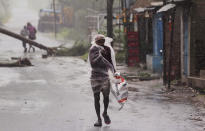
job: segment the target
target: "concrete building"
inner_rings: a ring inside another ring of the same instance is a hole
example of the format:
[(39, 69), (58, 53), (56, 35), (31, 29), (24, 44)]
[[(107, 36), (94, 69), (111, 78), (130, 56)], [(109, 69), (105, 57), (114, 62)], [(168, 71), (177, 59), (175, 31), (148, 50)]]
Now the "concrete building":
[[(205, 50), (205, 36), (204, 38), (205, 30), (205, 0), (167, 0), (166, 3), (160, 2), (142, 1), (137, 1), (131, 9), (131, 13), (133, 13), (138, 16), (138, 21), (133, 21), (130, 25), (130, 30), (133, 31), (137, 30), (139, 33), (139, 43), (146, 40), (148, 38), (153, 40), (148, 42), (152, 48), (152, 52), (146, 53), (147, 46), (145, 49), (140, 48), (139, 52), (145, 51), (147, 56), (146, 61), (148, 69), (150, 69), (154, 72), (163, 73), (165, 83), (168, 81), (176, 80), (180, 80), (189, 84), (190, 86), (200, 88), (202, 89), (205, 88)], [(152, 26), (146, 26), (146, 15), (150, 18), (148, 23), (152, 23)], [(140, 17), (145, 19), (144, 21), (140, 23)], [(152, 32), (152, 36), (146, 31)], [(145, 39), (142, 39), (143, 34)]]
[(191, 3), (190, 8), (186, 8), (183, 13), (182, 18), (181, 16), (183, 25), (181, 29), (181, 47), (182, 51), (181, 55), (182, 63), (182, 70), (181, 75), (182, 73), (182, 79), (187, 82), (188, 82), (189, 86), (191, 86), (199, 89), (204, 90), (205, 86), (205, 36), (204, 38), (205, 32), (205, 1), (203, 0), (192, 0)]

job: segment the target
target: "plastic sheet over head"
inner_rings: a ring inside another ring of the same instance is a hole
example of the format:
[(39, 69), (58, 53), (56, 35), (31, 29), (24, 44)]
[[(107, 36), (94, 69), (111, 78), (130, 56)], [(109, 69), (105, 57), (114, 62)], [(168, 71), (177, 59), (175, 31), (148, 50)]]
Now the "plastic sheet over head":
[[(100, 49), (100, 50), (104, 50), (105, 49), (101, 46), (97, 45), (96, 41), (100, 38), (103, 39), (105, 39), (105, 41), (104, 45), (110, 48), (111, 54), (112, 65), (111, 63), (106, 66), (110, 66), (108, 67), (112, 66), (113, 68), (111, 71), (113, 75), (114, 71), (115, 69), (116, 71), (116, 65), (115, 54), (114, 50), (111, 45), (111, 44), (113, 41), (113, 39), (109, 37), (105, 37), (104, 35), (100, 34), (96, 34), (92, 37), (92, 41), (91, 44), (92, 44), (91, 48), (96, 47)], [(92, 69), (90, 64), (89, 55), (88, 58), (88, 62), (90, 66), (90, 69)], [(103, 72), (106, 74), (108, 74), (108, 72)], [(101, 52), (98, 53), (102, 56)], [(91, 72), (91, 70), (88, 71)]]
[(105, 40), (105, 44), (104, 45), (110, 48), (111, 52), (111, 58), (115, 69), (116, 69), (116, 65), (115, 52), (112, 46), (111, 45), (112, 41), (113, 43), (113, 39), (109, 37), (105, 37), (104, 35), (100, 34), (96, 34), (93, 38), (91, 44), (93, 45), (97, 45), (96, 42), (96, 38), (101, 37), (103, 37)]

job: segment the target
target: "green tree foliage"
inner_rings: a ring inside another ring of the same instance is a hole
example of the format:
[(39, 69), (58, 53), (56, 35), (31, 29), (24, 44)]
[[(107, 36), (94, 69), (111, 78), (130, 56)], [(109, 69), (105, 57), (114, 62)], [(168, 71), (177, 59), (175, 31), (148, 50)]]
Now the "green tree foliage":
[(106, 1), (104, 0), (59, 0), (60, 3), (64, 5), (72, 7), (74, 10), (75, 23), (75, 27), (78, 28), (84, 29), (86, 28), (85, 24), (86, 26), (86, 21), (85, 16), (88, 15), (88, 10), (92, 10), (101, 11), (105, 9), (106, 9)]
[[(58, 2), (62, 4), (73, 8), (74, 12), (73, 17), (74, 15), (74, 30), (77, 30), (75, 31), (80, 33), (78, 34), (76, 34), (81, 36), (80, 39), (87, 37), (87, 32), (88, 30), (86, 16), (89, 15), (95, 14), (97, 12), (101, 12), (106, 13), (107, 11), (107, 0), (58, 0)], [(119, 5), (119, 1), (115, 0), (113, 1), (115, 1), (114, 6), (114, 7), (118, 7)]]
[(80, 10), (84, 10), (85, 12), (87, 8), (91, 8), (97, 10), (101, 10), (106, 8), (106, 1), (104, 0), (59, 0), (60, 3), (64, 3), (62, 4), (68, 5), (73, 7), (75, 11)]

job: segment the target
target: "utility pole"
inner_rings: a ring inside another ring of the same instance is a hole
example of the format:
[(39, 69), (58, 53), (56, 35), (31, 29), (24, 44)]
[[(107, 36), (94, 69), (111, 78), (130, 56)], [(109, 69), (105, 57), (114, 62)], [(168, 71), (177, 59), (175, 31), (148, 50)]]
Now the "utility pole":
[(172, 55), (173, 53), (172, 52), (174, 41), (174, 31), (175, 17), (175, 9), (173, 9), (171, 14), (170, 17), (171, 21), (170, 19), (171, 25), (171, 33), (170, 31), (171, 36), (170, 40), (169, 53), (169, 60), (168, 75), (168, 91), (171, 87), (171, 76), (172, 64), (172, 60), (173, 56)]
[[(163, 83), (166, 87), (167, 81), (167, 68), (166, 68), (167, 66), (166, 61), (167, 61), (166, 56), (166, 46), (165, 42), (166, 42), (165, 38), (165, 34), (166, 24), (165, 26), (166, 20), (165, 14), (164, 12), (162, 17), (163, 21)], [(166, 5), (166, 0), (163, 0), (163, 5)]]
[(120, 42), (121, 34), (121, 27), (120, 23), (121, 25), (120, 21), (121, 9), (121, 1), (119, 0), (119, 14), (118, 18), (119, 22), (118, 25), (119, 23), (118, 27), (119, 25), (119, 40)]
[(55, 7), (56, 3), (55, 5), (55, 0), (53, 0), (53, 5), (54, 19), (54, 30), (55, 38), (56, 40), (57, 29), (56, 25), (57, 27), (56, 22), (56, 5)]
[[(113, 38), (113, 4), (114, 0), (107, 0), (107, 36)], [(113, 47), (113, 42), (112, 45)]]

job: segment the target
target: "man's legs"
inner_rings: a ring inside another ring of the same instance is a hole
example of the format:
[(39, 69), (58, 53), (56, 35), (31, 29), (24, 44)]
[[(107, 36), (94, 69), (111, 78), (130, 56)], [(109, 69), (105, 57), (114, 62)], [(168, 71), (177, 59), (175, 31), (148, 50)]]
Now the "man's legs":
[(33, 52), (35, 52), (35, 48), (33, 46), (32, 49), (33, 47)]
[(107, 110), (109, 105), (109, 95), (108, 95), (103, 92), (104, 101), (103, 99), (104, 105), (104, 114), (107, 114)]
[(106, 86), (106, 88), (104, 88), (102, 92), (103, 93), (104, 101), (103, 99), (104, 105), (104, 112), (103, 113), (104, 121), (106, 124), (110, 124), (111, 122), (111, 121), (107, 113), (107, 110), (109, 105), (109, 101), (110, 87), (110, 81), (108, 80), (106, 84), (103, 86)]
[[(29, 51), (28, 51), (29, 53), (32, 47), (33, 52), (35, 52), (35, 48), (31, 45), (29, 43)], [(33, 41), (36, 40), (30, 37), (28, 38)]]
[(100, 116), (100, 92), (98, 93), (94, 93), (94, 96), (95, 108), (98, 119), (102, 118)]
[(27, 51), (26, 44), (23, 40), (24, 53), (28, 52)]
[(28, 52), (30, 52), (32, 46), (30, 45), (29, 44), (29, 48)]
[(96, 123), (95, 122), (94, 126), (102, 126), (102, 124), (100, 114), (100, 92), (96, 92), (98, 93), (94, 93), (94, 96), (95, 108), (98, 119)]
[(29, 51), (28, 51), (29, 53), (32, 47), (33, 52), (35, 52), (35, 48), (31, 45), (29, 45)]

